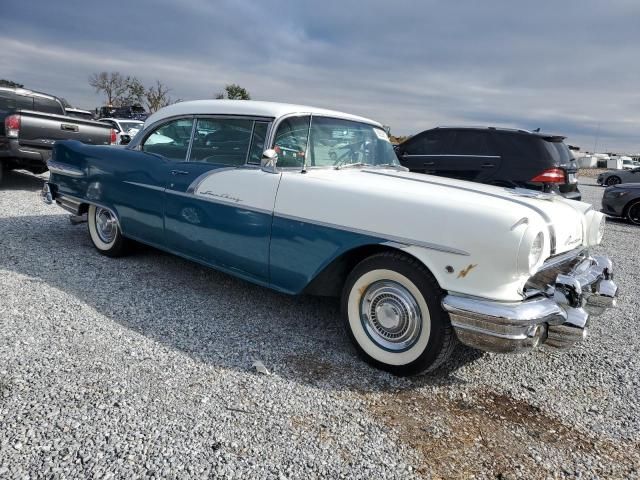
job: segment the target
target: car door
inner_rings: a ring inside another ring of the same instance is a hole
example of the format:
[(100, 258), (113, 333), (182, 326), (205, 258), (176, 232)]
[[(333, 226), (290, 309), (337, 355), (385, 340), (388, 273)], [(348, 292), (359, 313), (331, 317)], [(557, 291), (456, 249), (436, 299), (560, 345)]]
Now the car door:
[(164, 218), (166, 245), (172, 251), (255, 280), (267, 283), (269, 272), (269, 245), (273, 208), (280, 175), (264, 171), (259, 167), (270, 119), (210, 117), (197, 117), (193, 130), (193, 140), (187, 160), (172, 165), (166, 190)]
[(441, 168), (441, 163), (447, 150), (451, 136), (449, 130), (437, 129), (426, 131), (407, 141), (398, 147), (397, 154), (401, 164), (412, 171), (422, 173), (438, 174)]
[(501, 159), (491, 138), (489, 130), (467, 129), (451, 130), (451, 136), (449, 140), (446, 153), (441, 158), (437, 174), (447, 177), (476, 182), (490, 183), (495, 177), (496, 173), (500, 167)]
[(150, 129), (145, 135), (138, 146), (131, 149), (131, 155), (118, 155), (119, 148), (112, 151), (121, 159), (109, 164), (111, 175), (105, 177), (107, 183), (104, 191), (108, 191), (119, 214), (123, 232), (127, 236), (160, 247), (165, 247), (164, 214), (165, 190), (177, 163), (184, 162), (187, 157), (194, 119), (190, 117), (168, 119)]

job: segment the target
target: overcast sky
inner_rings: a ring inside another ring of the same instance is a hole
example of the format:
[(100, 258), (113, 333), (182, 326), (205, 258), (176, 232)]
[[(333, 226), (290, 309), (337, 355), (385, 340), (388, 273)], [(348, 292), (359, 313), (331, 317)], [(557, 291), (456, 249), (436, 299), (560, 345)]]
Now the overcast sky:
[(640, 0), (490, 1), (376, 1), (250, 1), (176, 0), (96, 1), (6, 0), (0, 34), (0, 77), (23, 83), (27, 87), (67, 98), (75, 107), (94, 108), (104, 101), (86, 82), (92, 72), (115, 71), (134, 76), (149, 84), (159, 79), (170, 87), (172, 97), (186, 99), (211, 98), (228, 83), (238, 83), (248, 89), (254, 99), (310, 104), (367, 116), (391, 126), (393, 134), (412, 134), (436, 125), (466, 124), (538, 128), (569, 136), (568, 142), (592, 151), (598, 137), (598, 150), (640, 151)]

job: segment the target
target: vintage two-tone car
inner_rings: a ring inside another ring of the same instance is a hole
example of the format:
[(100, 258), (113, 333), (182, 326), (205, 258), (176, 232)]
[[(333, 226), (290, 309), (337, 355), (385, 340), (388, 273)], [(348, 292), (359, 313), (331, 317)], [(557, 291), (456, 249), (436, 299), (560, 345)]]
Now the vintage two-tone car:
[(523, 351), (544, 344), (558, 348), (570, 346), (586, 336), (589, 311), (600, 313), (614, 304), (617, 288), (612, 279), (612, 262), (604, 256), (590, 256), (588, 248), (600, 243), (605, 229), (604, 216), (589, 205), (538, 192), (496, 187), (412, 173), (399, 165), (387, 135), (378, 122), (348, 114), (305, 106), (249, 101), (206, 100), (178, 103), (153, 114), (127, 148), (89, 146), (71, 141), (57, 143), (48, 166), (52, 176), (42, 191), (45, 201), (57, 203), (78, 218), (86, 215), (90, 238), (99, 252), (111, 256), (122, 255), (132, 239), (285, 293), (341, 296), (345, 327), (359, 354), (371, 364), (398, 374), (414, 374), (434, 368), (446, 359), (457, 339), (475, 348), (502, 352)]

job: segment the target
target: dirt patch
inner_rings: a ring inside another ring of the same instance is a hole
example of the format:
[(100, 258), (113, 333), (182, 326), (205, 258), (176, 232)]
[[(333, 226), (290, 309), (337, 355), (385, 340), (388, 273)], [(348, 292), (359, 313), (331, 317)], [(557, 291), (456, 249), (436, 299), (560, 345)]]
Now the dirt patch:
[(477, 391), (455, 398), (439, 393), (426, 397), (415, 390), (385, 394), (369, 401), (371, 412), (398, 435), (401, 441), (418, 451), (423, 461), (417, 467), (417, 472), (428, 478), (464, 479), (474, 476), (481, 478), (558, 478), (579, 476), (586, 463), (603, 478), (635, 478), (640, 472), (640, 445), (616, 444), (609, 440), (596, 438), (592, 435), (578, 430), (544, 413), (537, 407), (507, 396), (485, 391)]

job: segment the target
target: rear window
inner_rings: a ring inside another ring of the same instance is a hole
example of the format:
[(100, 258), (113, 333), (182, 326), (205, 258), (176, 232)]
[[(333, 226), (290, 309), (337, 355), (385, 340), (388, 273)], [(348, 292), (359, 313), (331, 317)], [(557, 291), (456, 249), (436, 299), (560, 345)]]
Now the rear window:
[(542, 142), (547, 151), (553, 160), (554, 164), (565, 166), (569, 164), (573, 157), (569, 149), (564, 142), (554, 142), (543, 140)]
[(46, 98), (40, 97), (34, 97), (34, 105), (33, 109), (37, 111), (46, 113), (55, 114), (64, 114), (61, 104), (57, 101), (53, 99)]

